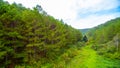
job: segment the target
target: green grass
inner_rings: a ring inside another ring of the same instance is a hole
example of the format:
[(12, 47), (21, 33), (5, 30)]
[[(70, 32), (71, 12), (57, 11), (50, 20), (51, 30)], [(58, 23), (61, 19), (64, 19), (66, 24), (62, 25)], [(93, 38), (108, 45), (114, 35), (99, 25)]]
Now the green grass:
[(116, 60), (114, 60), (107, 58), (97, 55), (96, 51), (93, 50), (89, 47), (91, 46), (87, 46), (83, 47), (79, 52), (79, 55), (78, 55), (72, 59), (70, 63), (65, 67), (68, 68), (120, 68), (120, 63), (119, 65), (120, 61)]
[[(47, 64), (41, 66), (39, 65), (41, 64), (37, 63), (38, 64), (32, 67), (30, 66), (22, 67), (23, 68), (120, 68), (120, 60), (115, 60), (101, 56), (97, 54), (97, 52), (92, 49), (90, 45), (87, 45), (78, 50), (77, 48), (72, 48), (68, 49), (65, 53), (58, 57), (59, 58), (54, 61), (50, 63), (45, 63)], [(15, 68), (22, 68), (18, 66), (18, 67)]]
[(97, 54), (97, 52), (90, 48), (92, 47), (89, 45), (87, 45), (78, 50), (76, 47), (68, 49), (65, 53), (58, 57), (58, 59), (56, 59), (56, 60), (49, 63), (47, 63), (41, 66), (40, 63), (33, 64), (32, 66), (23, 66), (25, 65), (21, 66), (17, 66), (16, 68), (120, 68), (120, 60), (115, 60), (108, 58), (106, 58)]

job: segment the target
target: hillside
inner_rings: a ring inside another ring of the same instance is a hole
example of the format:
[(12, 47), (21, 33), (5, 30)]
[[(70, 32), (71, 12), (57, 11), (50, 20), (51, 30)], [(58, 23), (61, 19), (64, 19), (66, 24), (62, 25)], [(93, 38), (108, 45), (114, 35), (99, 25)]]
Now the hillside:
[(83, 35), (87, 33), (91, 28), (88, 28), (84, 29), (79, 29), (82, 33)]
[(82, 35), (80, 31), (75, 29), (61, 21), (60, 21), (49, 15), (38, 5), (32, 10), (28, 8), (26, 8), (20, 4), (15, 4), (17, 3), (10, 4), (1, 0), (0, 1), (0, 67), (3, 68), (27, 68), (25, 67), (30, 68), (30, 67), (33, 68), (35, 64), (36, 67), (34, 68), (41, 68), (42, 65), (52, 62), (59, 57), (75, 44), (80, 41), (81, 41), (82, 37)]
[(119, 59), (120, 61), (120, 18), (116, 18), (116, 19), (111, 20), (107, 22), (104, 24), (102, 24), (90, 30), (87, 34), (89, 38), (90, 41), (94, 43), (93, 49), (94, 49), (100, 54), (113, 59)]

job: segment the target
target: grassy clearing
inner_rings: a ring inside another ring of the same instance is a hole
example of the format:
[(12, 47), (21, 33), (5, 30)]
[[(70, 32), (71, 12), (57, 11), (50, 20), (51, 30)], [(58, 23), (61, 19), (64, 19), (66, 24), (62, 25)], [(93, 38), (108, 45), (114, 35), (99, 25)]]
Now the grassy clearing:
[(120, 68), (120, 63), (119, 65), (120, 61), (114, 60), (107, 58), (105, 58), (101, 56), (97, 55), (97, 53), (93, 50), (89, 47), (91, 46), (87, 46), (83, 47), (79, 52), (79, 56), (78, 54), (75, 58), (73, 58), (69, 64), (68, 64), (66, 68)]
[(41, 68), (120, 68), (120, 61), (119, 60), (115, 60), (108, 58), (106, 58), (97, 54), (97, 52), (90, 48), (92, 47), (89, 45), (84, 47), (83, 47), (80, 49), (75, 48), (77, 47), (73, 48), (75, 47), (68, 49), (70, 50), (68, 50), (55, 61), (54, 62), (43, 65)]

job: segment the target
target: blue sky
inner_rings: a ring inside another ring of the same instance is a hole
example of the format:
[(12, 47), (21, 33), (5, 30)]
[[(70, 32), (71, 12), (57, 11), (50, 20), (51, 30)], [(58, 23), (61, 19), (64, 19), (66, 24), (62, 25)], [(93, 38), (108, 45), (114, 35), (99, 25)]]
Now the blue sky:
[(79, 29), (88, 28), (94, 27), (100, 24), (104, 23), (109, 20), (112, 19), (117, 18), (115, 17), (120, 17), (120, 0), (5, 0), (3, 1), (8, 1), (10, 3), (16, 2), (17, 3), (22, 3), (22, 5), (28, 8), (31, 8), (37, 5), (37, 4), (42, 6), (43, 9), (50, 15), (56, 18), (57, 19), (63, 19), (63, 21), (69, 25), (70, 25), (75, 28)]

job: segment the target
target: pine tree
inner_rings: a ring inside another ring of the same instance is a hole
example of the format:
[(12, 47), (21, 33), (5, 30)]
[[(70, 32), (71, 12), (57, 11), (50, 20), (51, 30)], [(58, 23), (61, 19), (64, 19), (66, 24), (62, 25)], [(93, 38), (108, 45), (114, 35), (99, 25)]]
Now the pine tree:
[(88, 39), (86, 35), (83, 37), (83, 41), (86, 42), (88, 41)]

